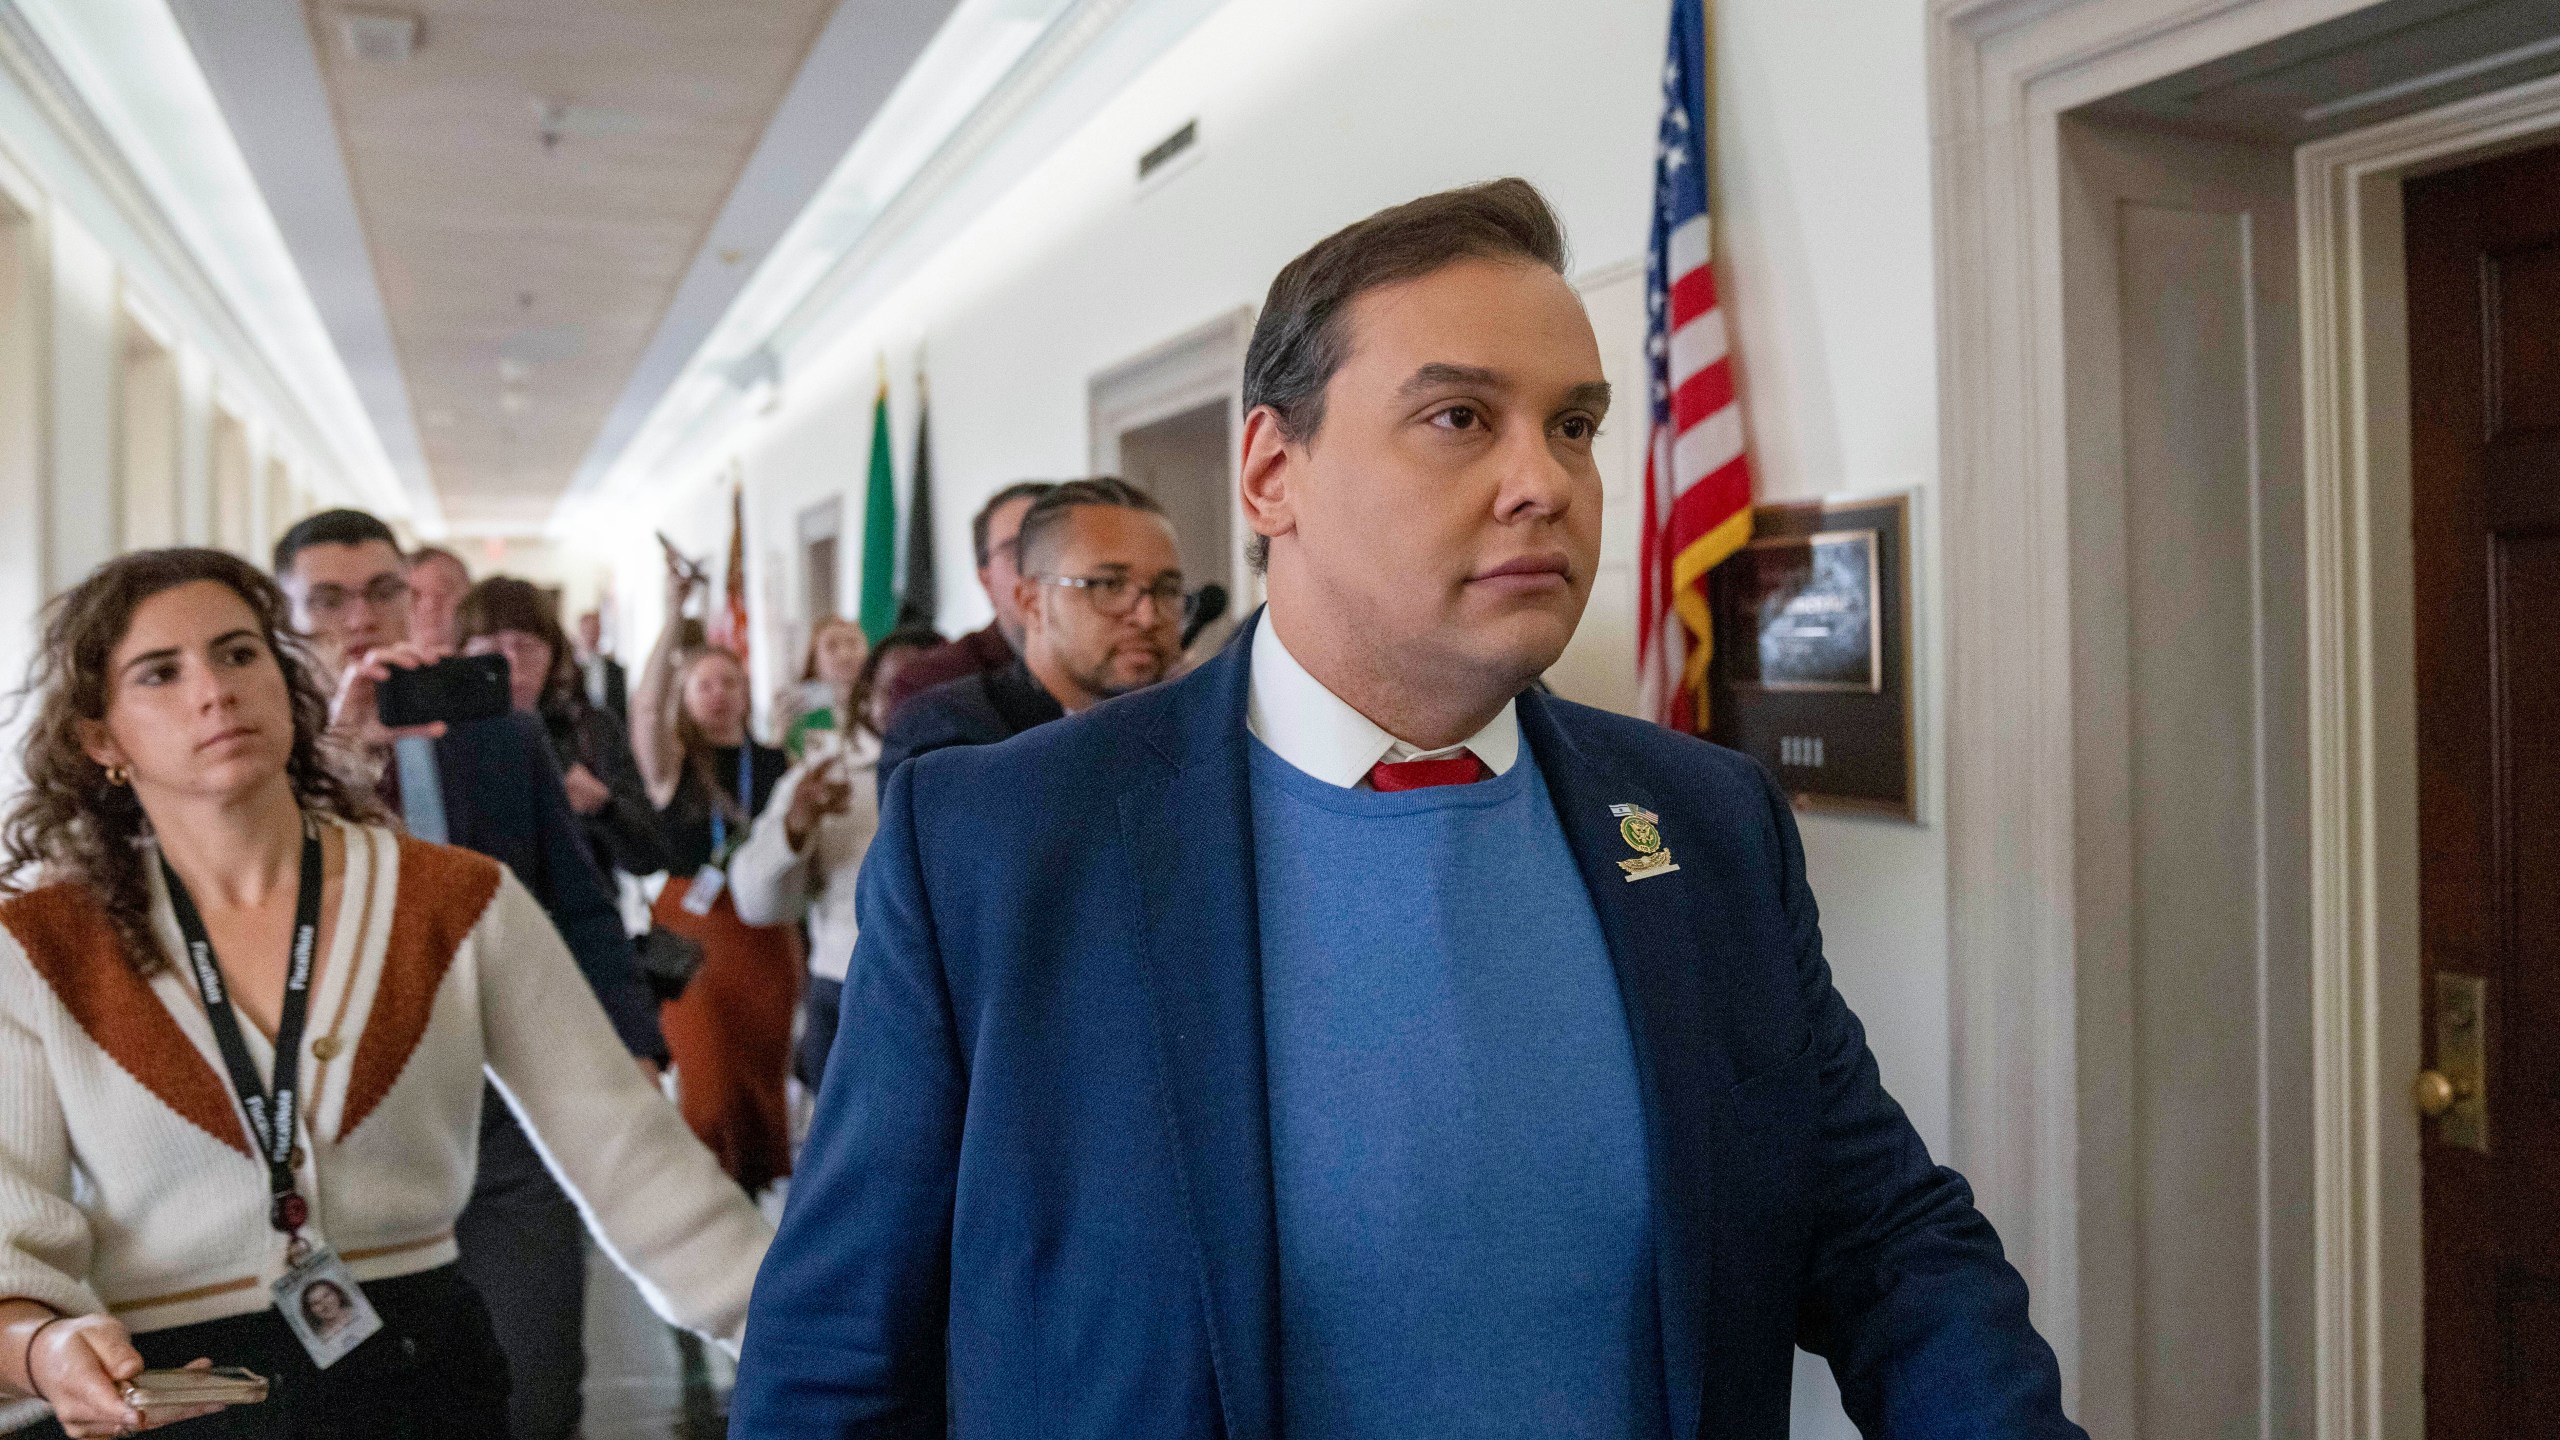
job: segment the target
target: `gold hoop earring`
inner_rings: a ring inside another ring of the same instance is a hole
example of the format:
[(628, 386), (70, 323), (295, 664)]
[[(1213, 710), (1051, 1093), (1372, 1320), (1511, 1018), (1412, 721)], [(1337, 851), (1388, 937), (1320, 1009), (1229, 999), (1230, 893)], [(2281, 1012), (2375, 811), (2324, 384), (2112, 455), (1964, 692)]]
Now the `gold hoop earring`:
[(129, 784), (131, 776), (128, 768), (120, 764), (105, 767), (105, 777), (111, 786), (123, 787)]

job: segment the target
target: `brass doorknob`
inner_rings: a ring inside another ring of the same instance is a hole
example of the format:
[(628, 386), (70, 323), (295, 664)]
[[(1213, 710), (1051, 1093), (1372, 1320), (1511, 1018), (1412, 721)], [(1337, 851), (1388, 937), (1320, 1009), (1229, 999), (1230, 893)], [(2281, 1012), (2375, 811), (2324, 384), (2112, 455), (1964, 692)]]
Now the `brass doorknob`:
[(2431, 1119), (2443, 1116), (2462, 1098), (2460, 1090), (2452, 1080), (2437, 1070), (2427, 1069), (2418, 1073), (2413, 1084), (2412, 1096), (2415, 1107), (2423, 1116)]

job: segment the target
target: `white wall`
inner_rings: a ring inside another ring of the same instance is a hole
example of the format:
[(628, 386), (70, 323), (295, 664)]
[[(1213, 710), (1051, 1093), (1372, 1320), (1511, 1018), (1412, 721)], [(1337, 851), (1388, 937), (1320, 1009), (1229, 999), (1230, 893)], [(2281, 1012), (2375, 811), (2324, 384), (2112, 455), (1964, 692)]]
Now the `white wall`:
[[(1633, 404), (1608, 426), (1604, 473), (1612, 489), (1600, 594), (1557, 680), (1569, 695), (1631, 705), (1634, 483), (1640, 476), (1640, 278), (1666, 8), (1659, 0), (1560, 7), (1542, 0), (1231, 0), (883, 301), (786, 363), (778, 405), (733, 436), (716, 463), (744, 476), (752, 567), (788, 562), (795, 513), (829, 494), (847, 496), (847, 526), (856, 528), (879, 356), (888, 356), (901, 503), (912, 457), (915, 353), (923, 345), (931, 368), (944, 629), (980, 624), (987, 610), (971, 575), (965, 520), (980, 498), (1011, 479), (1082, 472), (1090, 375), (1261, 295), (1278, 265), (1339, 225), (1421, 192), (1513, 173), (1539, 183), (1564, 217), (1613, 379)], [(1914, 489), (1922, 826), (1808, 815), (1803, 827), (1839, 984), (1869, 1022), (1886, 1078), (1936, 1148), (1947, 1142), (1949, 1040), (1937, 628), (1934, 334), (1921, 0), (1719, 0), (1717, 193), (1748, 415), (1764, 499)], [(727, 502), (711, 474), (661, 476), (667, 530), (695, 554), (726, 554)], [(615, 552), (627, 635), (654, 633), (661, 564), (645, 523)], [(1160, 184), (1133, 185), (1134, 156), (1194, 116), (1201, 142)], [(1798, 1434), (1850, 1434), (1817, 1377), (1809, 1381)], [(751, 586), (751, 594), (797, 595), (796, 572)], [(848, 528), (841, 552), (856, 565), (861, 537)]]
[(8, 381), (43, 397), (42, 429), (33, 446), (11, 447), (0, 463), (11, 472), (0, 486), (8, 511), (0, 523), (36, 543), (15, 545), (0, 620), (0, 687), (14, 686), (22, 670), (35, 602), (75, 581), (124, 546), (120, 372), (128, 312), (145, 316), (169, 355), (168, 434), (154, 440), (176, 482), (174, 510), (150, 521), (151, 537), (200, 544), (216, 533), (209, 455), (215, 396), (240, 421), (256, 472), (280, 460), (305, 488), (327, 494), (336, 483), (287, 437), (294, 402), (245, 346), (236, 318), (223, 313), (219, 293), (98, 132), (85, 128), (40, 66), (29, 68), (26, 35), (0, 35), (0, 221), (13, 227), (12, 243), (26, 260), (27, 282), (0, 320), (15, 330), (0, 347), (10, 356)]

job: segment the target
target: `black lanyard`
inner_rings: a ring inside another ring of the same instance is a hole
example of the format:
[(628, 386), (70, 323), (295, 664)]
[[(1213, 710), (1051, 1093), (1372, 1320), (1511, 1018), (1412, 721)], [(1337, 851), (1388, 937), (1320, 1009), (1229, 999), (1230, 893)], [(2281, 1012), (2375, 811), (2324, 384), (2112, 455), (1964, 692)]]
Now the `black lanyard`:
[(308, 1204), (298, 1192), (293, 1163), (297, 1132), (299, 1051), (308, 1011), (323, 879), (321, 847), (316, 833), (306, 832), (302, 846), (295, 929), (274, 1047), (275, 1086), (272, 1095), (260, 1080), (242, 1035), (207, 933), (185, 887), (163, 857), (161, 865), (174, 913), (187, 947), (189, 962), (234, 1089), (246, 1115), (252, 1141), (267, 1158), (272, 1198), (270, 1222), (277, 1231), (293, 1237), (308, 1220)]

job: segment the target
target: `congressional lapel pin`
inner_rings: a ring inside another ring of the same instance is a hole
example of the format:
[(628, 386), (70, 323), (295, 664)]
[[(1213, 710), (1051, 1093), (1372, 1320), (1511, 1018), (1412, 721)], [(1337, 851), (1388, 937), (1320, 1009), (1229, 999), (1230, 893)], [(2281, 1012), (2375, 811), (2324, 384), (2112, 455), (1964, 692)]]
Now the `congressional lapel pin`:
[(1619, 819), (1619, 835), (1636, 853), (1634, 857), (1616, 861), (1629, 882), (1677, 872), (1679, 868), (1665, 844), (1658, 825), (1658, 815), (1637, 805), (1621, 803), (1610, 806), (1611, 814)]

